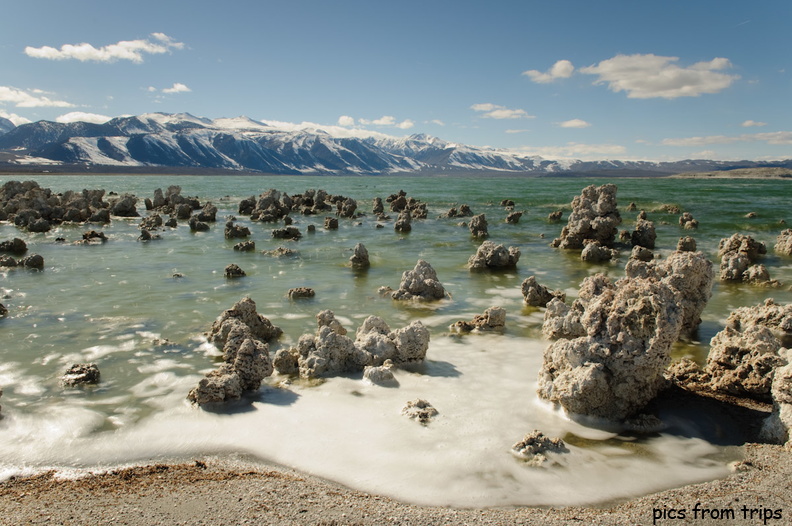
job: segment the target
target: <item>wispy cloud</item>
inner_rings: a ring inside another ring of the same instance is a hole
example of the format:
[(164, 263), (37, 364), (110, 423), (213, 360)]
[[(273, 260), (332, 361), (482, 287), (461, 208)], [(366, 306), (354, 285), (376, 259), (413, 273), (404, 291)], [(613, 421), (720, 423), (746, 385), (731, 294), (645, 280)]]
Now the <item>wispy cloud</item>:
[(516, 134), (528, 132), (530, 130), (524, 129), (509, 129), (505, 130), (505, 133), (510, 134)]
[(668, 57), (649, 54), (636, 54), (632, 55), (619, 55), (588, 67), (581, 68), (579, 72), (599, 76), (594, 84), (606, 84), (614, 92), (626, 92), (629, 98), (662, 98), (671, 99), (717, 93), (729, 87), (740, 76), (727, 74), (720, 72), (731, 67), (730, 61), (725, 58), (715, 58), (710, 61), (696, 63), (686, 67), (681, 67), (676, 64), (678, 57)]
[(358, 123), (362, 125), (372, 125), (386, 127), (395, 127), (401, 129), (411, 129), (414, 125), (414, 121), (407, 119), (397, 123), (395, 117), (387, 115), (374, 120), (364, 119), (358, 119)]
[(550, 83), (559, 79), (571, 77), (575, 70), (573, 64), (568, 60), (558, 60), (547, 72), (543, 72), (536, 70), (532, 70), (524, 71), (522, 74), (531, 78), (532, 81), (536, 83)]
[(425, 122), (428, 124), (434, 124), (440, 126), (445, 126), (445, 122), (441, 120), (437, 119), (435, 119)]
[(583, 120), (579, 119), (572, 119), (558, 123), (558, 126), (564, 128), (586, 128), (591, 126), (591, 124)]
[(41, 90), (21, 90), (16, 88), (5, 86), (0, 86), (0, 103), (9, 103), (19, 107), (27, 108), (40, 107), (74, 107), (74, 104), (65, 101), (49, 99), (48, 94)]
[(61, 123), (84, 122), (99, 124), (102, 124), (112, 119), (112, 117), (99, 114), (83, 112), (72, 112), (56, 117), (55, 121)]
[(563, 146), (534, 147), (526, 146), (519, 149), (520, 152), (527, 155), (537, 155), (544, 158), (555, 159), (578, 159), (583, 158), (592, 160), (597, 159), (606, 159), (624, 155), (627, 149), (623, 146), (614, 144), (587, 144), (570, 142)]
[(530, 115), (523, 109), (510, 109), (504, 106), (488, 103), (478, 103), (469, 107), (476, 112), (481, 112), (483, 118), (502, 119), (536, 118), (534, 116)]
[(751, 120), (746, 120), (740, 125), (743, 127), (760, 127), (765, 126), (768, 124), (765, 122), (759, 122)]
[(65, 44), (58, 48), (47, 46), (37, 48), (30, 46), (25, 47), (24, 51), (29, 57), (53, 60), (76, 60), (84, 62), (99, 62), (110, 63), (122, 60), (126, 60), (136, 63), (142, 63), (146, 54), (160, 54), (167, 53), (174, 49), (183, 49), (185, 45), (162, 33), (152, 33), (150, 39), (143, 39), (127, 41), (123, 41), (98, 48), (89, 43)]
[(769, 132), (750, 134), (743, 134), (735, 136), (718, 135), (708, 136), (701, 136), (682, 138), (667, 138), (660, 143), (667, 146), (681, 146), (685, 147), (694, 146), (702, 146), (716, 144), (730, 144), (740, 142), (765, 142), (771, 145), (792, 145), (792, 131), (780, 131), (776, 132)]

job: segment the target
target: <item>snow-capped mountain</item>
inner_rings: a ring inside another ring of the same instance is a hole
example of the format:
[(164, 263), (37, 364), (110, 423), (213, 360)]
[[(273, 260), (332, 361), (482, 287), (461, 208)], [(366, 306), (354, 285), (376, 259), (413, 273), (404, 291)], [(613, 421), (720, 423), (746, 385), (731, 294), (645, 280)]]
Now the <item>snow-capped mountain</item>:
[(15, 126), (12, 121), (6, 118), (2, 117), (0, 117), (0, 135), (1, 135), (8, 132), (15, 128)]
[[(280, 174), (394, 174), (410, 172), (457, 174), (487, 172), (531, 174), (649, 174), (662, 175), (684, 171), (716, 170), (731, 167), (759, 166), (757, 163), (720, 163), (712, 161), (686, 161), (680, 163), (555, 161), (508, 151), (455, 144), (422, 134), (399, 138), (376, 133), (352, 133), (348, 130), (333, 129), (329, 131), (308, 125), (302, 126), (260, 122), (245, 117), (209, 119), (186, 114), (151, 113), (137, 116), (115, 118), (103, 124), (38, 122), (12, 127), (0, 135), (0, 150), (23, 163), (25, 159), (45, 159), (71, 168), (104, 167), (108, 171), (115, 169), (154, 169), (158, 167)], [(0, 130), (8, 127), (0, 119)]]

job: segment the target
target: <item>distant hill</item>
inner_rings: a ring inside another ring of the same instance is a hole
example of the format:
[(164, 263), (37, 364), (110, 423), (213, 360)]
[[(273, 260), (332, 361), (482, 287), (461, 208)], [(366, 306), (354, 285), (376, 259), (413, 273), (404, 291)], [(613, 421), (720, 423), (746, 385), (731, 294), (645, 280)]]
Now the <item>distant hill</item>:
[(61, 123), (43, 121), (15, 126), (6, 119), (0, 120), (0, 171), (98, 172), (151, 173), (165, 171), (179, 173), (250, 173), (340, 175), (374, 175), (416, 173), (428, 175), (505, 174), (543, 176), (666, 176), (683, 172), (706, 172), (739, 168), (792, 167), (792, 159), (781, 163), (731, 162), (700, 160), (662, 162), (551, 160), (506, 150), (468, 146), (421, 134), (404, 137), (394, 137), (372, 132), (334, 131), (335, 135), (321, 128), (280, 128), (245, 117), (216, 119), (212, 120), (187, 114), (152, 113), (136, 116), (115, 118), (103, 124), (79, 122)]

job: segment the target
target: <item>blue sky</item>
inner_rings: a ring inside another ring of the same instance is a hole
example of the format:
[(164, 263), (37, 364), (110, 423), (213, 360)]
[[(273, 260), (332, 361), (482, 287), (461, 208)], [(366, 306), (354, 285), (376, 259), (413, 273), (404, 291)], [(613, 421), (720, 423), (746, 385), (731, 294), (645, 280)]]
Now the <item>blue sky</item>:
[(257, 1), (139, 0), (128, 2), (85, 0), (3, 1), (3, 27), (0, 33), (0, 115), (18, 124), (38, 120), (93, 120), (151, 112), (186, 113), (211, 118), (244, 116), (268, 122), (302, 123), (403, 136), (421, 132), (453, 142), (508, 149), (552, 158), (673, 160), (686, 158), (749, 159), (792, 158), (792, 4), (789, 0), (543, 1), (402, 0), (397, 2), (326, 0)]

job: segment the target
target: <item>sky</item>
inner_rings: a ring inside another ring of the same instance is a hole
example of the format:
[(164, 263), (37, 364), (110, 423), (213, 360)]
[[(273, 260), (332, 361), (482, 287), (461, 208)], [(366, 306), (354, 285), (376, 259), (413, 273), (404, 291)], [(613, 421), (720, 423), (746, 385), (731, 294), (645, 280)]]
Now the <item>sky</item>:
[(553, 159), (610, 159), (664, 161), (685, 159), (772, 160), (792, 158), (792, 3), (788, 0), (667, 0), (661, 1), (519, 0), (397, 0), (254, 0), (138, 0), (125, 2), (102, 0), (0, 0), (0, 115), (18, 124), (42, 120), (103, 122), (113, 117), (157, 112), (190, 114), (211, 119), (242, 116), (290, 127), (304, 123), (349, 134), (382, 133), (398, 137), (422, 133), (456, 143), (497, 148)]

